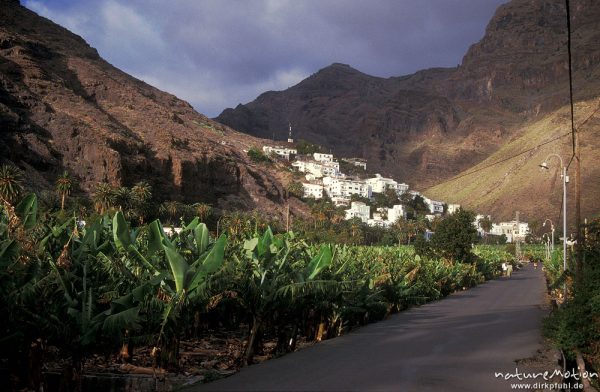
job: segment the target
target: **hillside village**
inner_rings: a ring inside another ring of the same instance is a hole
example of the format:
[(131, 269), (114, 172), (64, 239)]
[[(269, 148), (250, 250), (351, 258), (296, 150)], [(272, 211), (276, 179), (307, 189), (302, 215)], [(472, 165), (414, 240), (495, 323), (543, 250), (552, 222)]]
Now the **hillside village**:
[[(305, 174), (302, 184), (304, 198), (311, 198), (316, 200), (328, 197), (336, 207), (346, 206), (345, 215), (346, 220), (357, 218), (369, 226), (388, 228), (395, 224), (399, 219), (407, 219), (407, 210), (405, 204), (395, 204), (391, 208), (379, 207), (374, 210), (366, 202), (353, 200), (354, 198), (373, 200), (374, 194), (382, 194), (391, 190), (399, 197), (405, 194), (409, 194), (413, 200), (420, 196), (430, 212), (425, 216), (430, 221), (445, 214), (452, 214), (461, 208), (460, 204), (448, 204), (443, 201), (433, 200), (414, 190), (410, 190), (409, 185), (377, 174), (369, 178), (366, 173), (367, 164), (366, 160), (355, 158), (340, 158), (344, 161), (365, 171), (365, 176), (356, 175), (352, 176), (344, 173), (340, 170), (340, 163), (333, 154), (317, 152), (305, 155), (299, 154), (290, 133), (287, 146), (276, 145), (272, 146), (263, 145), (263, 153), (268, 156), (290, 162), (295, 171)], [(489, 215), (477, 214), (474, 223), (480, 236), (488, 235), (505, 236), (507, 241), (524, 240), (529, 232), (529, 223), (515, 220), (507, 222), (492, 223), (489, 231), (484, 230), (480, 221), (487, 219), (492, 220)]]

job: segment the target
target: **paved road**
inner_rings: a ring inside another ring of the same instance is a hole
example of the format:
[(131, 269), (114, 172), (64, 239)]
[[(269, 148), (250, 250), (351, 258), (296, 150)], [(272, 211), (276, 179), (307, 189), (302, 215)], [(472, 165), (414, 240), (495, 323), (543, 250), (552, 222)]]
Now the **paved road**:
[(245, 368), (240, 372), (226, 379), (195, 387), (193, 391), (502, 391), (510, 390), (510, 382), (494, 378), (494, 372), (515, 370), (515, 360), (532, 356), (541, 345), (540, 323), (545, 313), (541, 306), (544, 300), (544, 283), (541, 270), (528, 266), (514, 274), (512, 278), (500, 278), (464, 292), (451, 295), (445, 299), (397, 314), (387, 320), (364, 327), (352, 333), (279, 358)]

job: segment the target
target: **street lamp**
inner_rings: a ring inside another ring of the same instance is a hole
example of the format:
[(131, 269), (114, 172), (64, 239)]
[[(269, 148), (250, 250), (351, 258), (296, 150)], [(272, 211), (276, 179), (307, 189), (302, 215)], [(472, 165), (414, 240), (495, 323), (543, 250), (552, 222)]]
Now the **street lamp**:
[(547, 222), (549, 222), (551, 227), (551, 235), (552, 233), (551, 245), (552, 253), (554, 250), (554, 236), (555, 228), (551, 219), (546, 219), (543, 224), (543, 227), (545, 227)]
[[(569, 181), (567, 174), (567, 169), (564, 165), (562, 158), (557, 154), (549, 154), (542, 164), (539, 166), (542, 168), (548, 170), (549, 168), (547, 163), (550, 158), (555, 157), (560, 161), (563, 183), (563, 271), (566, 272), (566, 268), (567, 258), (566, 254), (567, 248), (567, 206), (566, 189), (566, 185)], [(566, 293), (567, 295), (566, 282), (565, 287), (564, 299), (566, 302)]]

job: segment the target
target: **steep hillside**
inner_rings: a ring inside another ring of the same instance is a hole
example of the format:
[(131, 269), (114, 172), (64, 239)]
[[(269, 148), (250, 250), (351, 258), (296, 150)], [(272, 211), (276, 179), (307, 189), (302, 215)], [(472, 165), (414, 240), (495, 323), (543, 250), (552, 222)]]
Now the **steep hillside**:
[[(550, 0), (514, 0), (500, 7), (490, 22), (481, 41), (471, 46), (459, 67), (448, 69), (430, 69), (401, 77), (384, 79), (368, 76), (348, 66), (333, 64), (285, 91), (265, 93), (252, 102), (224, 111), (216, 120), (250, 134), (284, 139), (288, 121), (292, 122), (297, 137), (324, 144), (338, 154), (356, 156), (368, 159), (369, 165), (384, 174), (392, 175), (422, 190), (450, 178), (482, 161), (500, 149), (508, 140), (522, 133), (526, 123), (538, 120), (560, 108), (568, 102), (567, 37), (565, 3)], [(572, 0), (571, 4), (575, 79), (575, 99), (580, 100), (596, 97), (600, 88), (600, 9), (594, 0)]]
[[(426, 196), (445, 200), (452, 203), (459, 203), (468, 208), (492, 215), (494, 219), (510, 219), (516, 210), (520, 210), (522, 218), (529, 220), (551, 218), (557, 225), (562, 217), (561, 212), (562, 200), (562, 180), (559, 160), (552, 156), (547, 162), (550, 170), (544, 170), (538, 166), (551, 154), (558, 154), (567, 166), (572, 155), (572, 141), (570, 131), (570, 108), (566, 106), (542, 118), (523, 127), (521, 134), (511, 139), (498, 151), (479, 164), (450, 180), (425, 191)], [(580, 133), (582, 172), (582, 213), (584, 217), (597, 216), (600, 212), (600, 163), (599, 159), (600, 143), (600, 99), (578, 102), (575, 108), (577, 129)], [(570, 182), (567, 187), (568, 218), (570, 225), (574, 225), (575, 197), (575, 173), (573, 165), (569, 172)]]
[(270, 169), (253, 165), (244, 150), (262, 144), (261, 140), (234, 131), (195, 112), (189, 104), (128, 75), (107, 63), (82, 38), (20, 6), (18, 1), (1, 1), (0, 7), (0, 160), (11, 162), (26, 170), (29, 184), (35, 188), (52, 187), (55, 177), (65, 169), (77, 176), (84, 191), (90, 191), (99, 181), (107, 181), (115, 185), (131, 185), (142, 179), (150, 181), (158, 196), (190, 202), (205, 201), (226, 208), (259, 208), (274, 213), (282, 206), (285, 192), (281, 183)]

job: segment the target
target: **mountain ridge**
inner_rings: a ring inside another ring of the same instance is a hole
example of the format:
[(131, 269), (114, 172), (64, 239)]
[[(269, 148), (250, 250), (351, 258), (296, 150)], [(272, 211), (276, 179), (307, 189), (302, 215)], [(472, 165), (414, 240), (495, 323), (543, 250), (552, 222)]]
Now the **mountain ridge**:
[[(366, 76), (361, 72), (339, 74), (340, 65), (334, 63), (284, 91), (274, 92), (234, 109), (225, 109), (216, 120), (248, 134), (284, 139), (288, 121), (294, 126), (295, 136), (324, 145), (338, 155), (365, 158), (373, 170), (392, 176), (421, 191), (446, 181), (491, 157), (510, 141), (526, 133), (531, 124), (559, 110), (569, 102), (568, 83), (566, 13), (563, 5), (547, 0), (514, 0), (499, 7), (490, 21), (482, 39), (467, 50), (460, 65), (454, 68), (433, 68), (406, 75), (386, 79)], [(571, 5), (575, 102), (586, 101), (598, 97), (600, 89), (600, 30), (595, 22), (600, 18), (600, 8), (589, 0), (574, 0)], [(335, 94), (325, 88), (308, 90), (307, 83), (315, 75), (337, 79), (320, 81), (324, 86), (344, 84)], [(502, 211), (491, 208), (505, 218), (511, 213), (505, 202)]]

